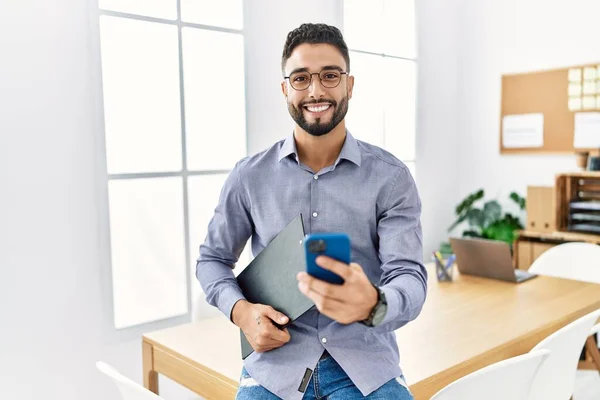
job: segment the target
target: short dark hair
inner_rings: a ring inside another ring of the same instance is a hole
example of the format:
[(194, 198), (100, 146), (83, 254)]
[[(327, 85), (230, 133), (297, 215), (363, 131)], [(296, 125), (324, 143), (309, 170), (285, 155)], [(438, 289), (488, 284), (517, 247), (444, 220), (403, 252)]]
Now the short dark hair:
[(346, 71), (350, 72), (350, 62), (348, 48), (341, 32), (337, 27), (321, 23), (314, 24), (312, 23), (304, 23), (297, 28), (289, 32), (284, 46), (281, 62), (281, 68), (284, 72), (286, 62), (290, 57), (294, 49), (298, 46), (305, 43), (314, 44), (319, 44), (323, 43), (332, 45), (338, 49), (342, 55), (346, 63)]

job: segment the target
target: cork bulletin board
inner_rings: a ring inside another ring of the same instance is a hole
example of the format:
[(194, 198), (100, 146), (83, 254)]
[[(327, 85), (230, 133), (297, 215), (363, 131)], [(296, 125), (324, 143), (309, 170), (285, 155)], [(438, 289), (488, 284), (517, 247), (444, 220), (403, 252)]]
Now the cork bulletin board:
[[(558, 69), (507, 75), (502, 76), (502, 88), (500, 134), (500, 154), (532, 154), (555, 153), (572, 154), (576, 151), (597, 150), (597, 148), (574, 148), (575, 117), (576, 113), (600, 113), (600, 62), (595, 64), (582, 65)], [(543, 141), (540, 133), (537, 143), (531, 141), (524, 147), (519, 147), (519, 142), (512, 141), (509, 145), (508, 136), (504, 126), (505, 120), (508, 127), (510, 119), (524, 115), (538, 117), (541, 122), (543, 115), (543, 127), (539, 127), (543, 134)]]

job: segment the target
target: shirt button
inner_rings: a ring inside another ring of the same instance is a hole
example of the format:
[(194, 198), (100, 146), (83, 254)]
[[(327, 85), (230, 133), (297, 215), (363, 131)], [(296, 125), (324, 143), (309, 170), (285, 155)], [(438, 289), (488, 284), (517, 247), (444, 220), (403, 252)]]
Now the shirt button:
[(314, 175), (313, 178), (316, 180), (318, 180), (318, 175)]
[(312, 216), (316, 218), (318, 215), (318, 213), (317, 212), (313, 212), (312, 215)]
[(327, 340), (324, 336), (321, 340), (323, 344), (324, 342), (324, 345), (327, 341)]

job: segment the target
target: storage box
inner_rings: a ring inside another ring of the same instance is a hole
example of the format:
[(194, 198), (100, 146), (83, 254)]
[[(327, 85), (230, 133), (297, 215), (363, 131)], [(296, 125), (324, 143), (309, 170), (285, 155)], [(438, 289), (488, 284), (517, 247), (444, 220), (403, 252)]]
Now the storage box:
[(553, 187), (529, 186), (527, 190), (526, 208), (527, 212), (527, 226), (526, 230), (540, 233), (552, 232), (556, 230), (555, 217), (556, 219), (556, 199), (555, 192)]
[(587, 233), (600, 234), (600, 172), (588, 172), (569, 173), (556, 175), (556, 227), (558, 231), (567, 231)]

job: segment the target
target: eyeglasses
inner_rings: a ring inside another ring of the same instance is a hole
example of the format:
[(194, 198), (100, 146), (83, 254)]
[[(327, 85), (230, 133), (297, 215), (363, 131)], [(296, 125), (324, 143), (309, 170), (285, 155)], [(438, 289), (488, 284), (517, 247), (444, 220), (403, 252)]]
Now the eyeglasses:
[(342, 75), (349, 73), (334, 69), (324, 69), (318, 73), (310, 73), (307, 71), (301, 71), (293, 73), (289, 76), (283, 78), (285, 79), (289, 79), (290, 84), (295, 90), (300, 91), (308, 89), (312, 82), (312, 76), (317, 75), (322, 85), (327, 88), (335, 88), (340, 84)]

